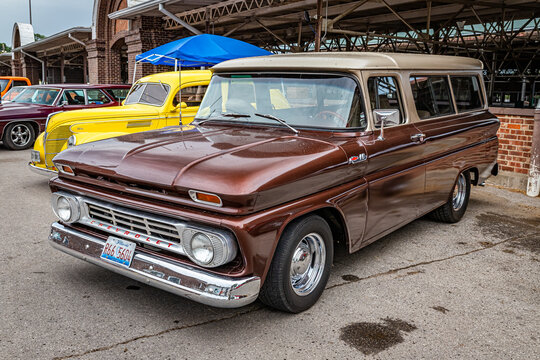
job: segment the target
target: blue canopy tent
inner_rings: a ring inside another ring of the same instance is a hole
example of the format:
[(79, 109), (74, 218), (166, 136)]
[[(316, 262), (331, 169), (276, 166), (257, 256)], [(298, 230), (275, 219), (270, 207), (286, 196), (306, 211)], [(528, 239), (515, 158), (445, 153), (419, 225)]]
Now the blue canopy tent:
[[(207, 34), (201, 34), (180, 39), (163, 45), (136, 56), (136, 60), (133, 77), (133, 83), (135, 83), (136, 65), (140, 62), (145, 62), (157, 65), (163, 65), (174, 66), (175, 70), (181, 70), (181, 66), (190, 67), (195, 67), (212, 66), (224, 61), (239, 58), (257, 56), (272, 55), (272, 53), (266, 50), (242, 41), (222, 36)], [(181, 84), (181, 71), (179, 71), (180, 82)], [(181, 107), (180, 109), (180, 118), (181, 116)]]

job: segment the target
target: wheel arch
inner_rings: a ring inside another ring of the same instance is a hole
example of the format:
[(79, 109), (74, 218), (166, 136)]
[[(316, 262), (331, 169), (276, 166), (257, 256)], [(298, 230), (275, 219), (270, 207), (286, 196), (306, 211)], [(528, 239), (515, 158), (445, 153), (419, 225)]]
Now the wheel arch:
[(5, 129), (10, 125), (16, 123), (28, 123), (31, 125), (35, 132), (35, 139), (40, 133), (40, 127), (38, 123), (34, 120), (24, 119), (15, 119), (17, 120), (12, 120), (5, 123), (0, 133), (0, 139), (2, 139), (2, 141), (5, 134)]

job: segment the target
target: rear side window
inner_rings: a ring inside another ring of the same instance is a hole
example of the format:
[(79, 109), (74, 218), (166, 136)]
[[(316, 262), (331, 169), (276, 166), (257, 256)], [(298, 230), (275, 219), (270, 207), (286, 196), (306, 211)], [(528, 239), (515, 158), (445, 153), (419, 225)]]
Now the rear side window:
[(95, 89), (88, 89), (87, 92), (88, 103), (91, 104), (95, 104), (97, 105), (106, 104), (112, 101), (104, 94), (104, 93), (99, 90)]
[[(368, 80), (368, 88), (371, 110), (389, 110), (394, 109), (399, 111), (399, 124), (404, 123), (403, 109), (401, 105), (401, 99), (399, 95), (399, 90), (397, 82), (394, 77), (386, 76), (380, 76), (376, 77), (370, 77)], [(389, 122), (385, 126), (396, 125)]]
[[(200, 86), (196, 86), (188, 87), (181, 89), (182, 102), (185, 102), (188, 107), (200, 106), (203, 97), (207, 89), (207, 85), (202, 85)], [(173, 106), (179, 105), (179, 99), (178, 101), (179, 93), (177, 93), (173, 101)]]
[(420, 119), (424, 119), (446, 115), (453, 114), (454, 112), (449, 86), (448, 79), (446, 76), (412, 76), (410, 79), (411, 86), (415, 102), (417, 112)]
[(110, 95), (118, 102), (125, 100), (130, 89), (129, 88), (123, 89), (125, 88), (114, 88), (112, 89), (106, 89), (106, 90), (108, 93)]
[(451, 82), (458, 112), (464, 112), (477, 109), (481, 109), (483, 107), (480, 86), (477, 76), (451, 76)]
[(28, 83), (26, 81), (16, 80), (14, 82), (14, 86), (28, 86)]

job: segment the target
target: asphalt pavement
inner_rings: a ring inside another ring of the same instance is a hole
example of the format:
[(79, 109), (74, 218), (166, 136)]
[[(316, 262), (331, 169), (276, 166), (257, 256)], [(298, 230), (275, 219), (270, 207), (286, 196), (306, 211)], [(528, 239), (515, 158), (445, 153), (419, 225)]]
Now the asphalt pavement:
[(30, 151), (13, 152), (0, 147), (0, 240), (2, 244), (0, 274), (0, 359), (364, 359), (539, 359), (540, 352), (540, 198), (530, 198), (522, 194), (492, 187), (474, 188), (464, 220), (456, 224), (441, 224), (428, 219), (417, 220), (354, 254), (337, 251), (331, 277), (323, 296), (315, 306), (304, 313), (293, 315), (269, 309), (259, 302), (240, 309), (218, 309), (195, 303), (110, 272), (55, 250), (48, 244), (47, 235), (55, 217), (51, 209), (47, 178), (30, 172), (26, 165), (30, 157)]

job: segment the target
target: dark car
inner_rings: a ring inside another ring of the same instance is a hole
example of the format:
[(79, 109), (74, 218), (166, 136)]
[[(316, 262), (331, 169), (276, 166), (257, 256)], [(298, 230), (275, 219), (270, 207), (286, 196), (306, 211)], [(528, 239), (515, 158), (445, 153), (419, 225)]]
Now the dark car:
[(497, 174), (498, 119), (489, 112), (483, 82), (482, 63), (478, 60), (451, 56), (368, 53), (316, 53), (247, 58), (224, 62), (213, 67), (213, 77), (192, 125), (138, 133), (74, 146), (52, 159), (60, 175), (51, 180), (52, 206), (61, 221), (53, 224), (49, 239), (53, 246), (69, 254), (143, 282), (205, 304), (224, 307), (242, 306), (260, 298), (264, 303), (284, 311), (299, 312), (310, 308), (322, 294), (329, 276), (336, 243), (352, 253), (427, 213), (441, 222), (455, 223), (465, 215), (472, 185), (481, 185), (488, 176)]
[(48, 115), (54, 112), (90, 108), (120, 105), (121, 100), (130, 89), (130, 85), (96, 85), (74, 84), (55, 84), (51, 85), (28, 86), (9, 102), (0, 105), (0, 138), (6, 147), (12, 150), (23, 150), (32, 146), (37, 135), (44, 130)]

